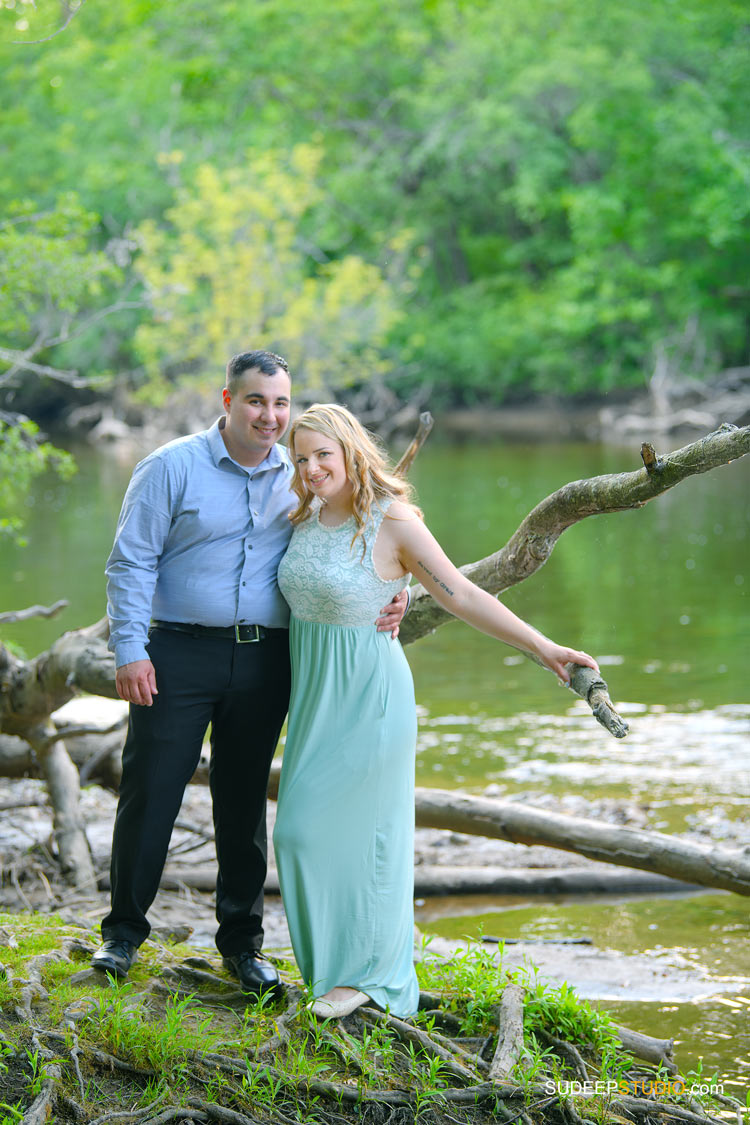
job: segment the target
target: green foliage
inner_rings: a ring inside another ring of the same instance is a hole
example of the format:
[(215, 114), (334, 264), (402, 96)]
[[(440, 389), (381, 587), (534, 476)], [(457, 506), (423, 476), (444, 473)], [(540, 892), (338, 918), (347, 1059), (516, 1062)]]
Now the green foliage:
[(23, 1120), (24, 1115), (23, 1110), (22, 1100), (19, 1100), (14, 1106), (0, 1100), (0, 1125), (12, 1125)]
[(33, 482), (44, 472), (51, 471), (63, 480), (69, 479), (77, 469), (70, 454), (39, 438), (39, 428), (32, 421), (7, 422), (0, 419), (0, 543), (5, 538), (23, 545), (24, 506), (31, 492)]
[(539, 1028), (568, 1041), (587, 1045), (601, 1053), (607, 1053), (610, 1058), (617, 1054), (622, 1058), (622, 1048), (610, 1017), (592, 1008), (588, 1001), (580, 999), (573, 988), (563, 981), (559, 986), (540, 981), (535, 971), (525, 983), (526, 989), (524, 1000), (524, 1030), (532, 1033)]
[(0, 335), (12, 346), (24, 346), (29, 337), (49, 340), (62, 334), (71, 316), (82, 306), (93, 304), (101, 294), (104, 283), (120, 276), (113, 263), (102, 253), (91, 246), (92, 235), (98, 225), (98, 216), (84, 208), (76, 194), (71, 192), (60, 198), (51, 210), (34, 213), (34, 203), (29, 200), (13, 206), (11, 215), (0, 226)]
[(171, 230), (148, 220), (136, 232), (141, 251), (135, 266), (148, 291), (155, 319), (140, 328), (136, 342), (152, 379), (160, 379), (163, 372), (207, 374), (215, 384), (217, 359), (246, 349), (251, 341), (261, 339), (288, 358), (297, 380), (316, 388), (333, 378), (340, 384), (383, 371), (384, 340), (398, 318), (395, 289), (378, 268), (352, 253), (316, 264), (299, 235), (306, 216), (321, 196), (316, 181), (324, 151), (310, 144), (296, 146), (289, 152), (248, 153), (246, 165), (220, 172), (214, 165), (199, 165), (167, 215)]
[(150, 1068), (170, 1079), (177, 1079), (186, 1062), (189, 1052), (195, 1050), (210, 1051), (216, 1042), (211, 1030), (213, 1016), (202, 1008), (194, 996), (168, 996), (160, 1019), (150, 1018), (144, 1010), (137, 986), (132, 982), (120, 983), (113, 979), (111, 992), (102, 995), (96, 1008), (87, 1018), (90, 1033), (115, 1056), (128, 1058), (136, 1065)]
[(497, 956), (474, 943), (459, 951), (449, 963), (429, 957), (429, 939), (422, 944), (426, 954), (416, 967), (421, 987), (429, 991), (435, 990), (450, 998), (450, 1009), (455, 1011), (461, 1021), (462, 1034), (469, 1036), (485, 1032), (495, 1022), (497, 1009), (507, 979), (502, 969), (503, 946), (499, 946)]
[[(627, 1), (603, 8), (580, 0), (407, 1), (386, 7), (373, 0), (244, 4), (237, 0), (156, 5), (140, 0), (83, 5), (63, 34), (37, 47), (15, 47), (9, 40), (47, 35), (61, 23), (54, 0), (3, 0), (0, 57), (9, 102), (0, 125), (0, 144), (15, 157), (0, 170), (0, 199), (6, 211), (19, 194), (41, 212), (75, 189), (85, 210), (100, 215), (99, 244), (113, 238), (123, 247), (124, 283), (144, 278), (153, 299), (132, 349), (133, 324), (120, 325), (118, 342), (97, 335), (90, 354), (94, 368), (146, 365), (150, 373), (203, 375), (220, 367), (233, 347), (256, 343), (287, 352), (306, 379), (341, 382), (385, 369), (403, 390), (428, 382), (434, 400), (483, 398), (546, 390), (572, 392), (629, 385), (650, 373), (657, 353), (692, 375), (746, 361), (748, 338), (747, 254), (750, 229), (750, 77), (746, 5), (737, 0)], [(139, 228), (142, 252), (135, 264), (127, 262), (133, 228)]]

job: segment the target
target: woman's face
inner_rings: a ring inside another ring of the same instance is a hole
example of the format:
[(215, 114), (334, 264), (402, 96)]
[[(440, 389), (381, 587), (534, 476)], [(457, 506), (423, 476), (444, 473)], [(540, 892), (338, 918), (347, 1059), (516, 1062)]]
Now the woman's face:
[(353, 492), (353, 487), (347, 476), (342, 446), (337, 441), (318, 432), (302, 428), (294, 434), (294, 447), (296, 464), (303, 484), (307, 490), (327, 502), (348, 500)]

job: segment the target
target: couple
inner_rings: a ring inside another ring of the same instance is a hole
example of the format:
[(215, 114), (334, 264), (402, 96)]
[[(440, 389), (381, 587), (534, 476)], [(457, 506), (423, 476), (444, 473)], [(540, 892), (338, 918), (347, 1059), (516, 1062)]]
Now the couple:
[(279, 991), (278, 974), (261, 953), (263, 888), (266, 867), (265, 792), (270, 764), (288, 704), (289, 716), (275, 837), (280, 882), (297, 961), (316, 998), (312, 1009), (321, 1017), (345, 1015), (369, 999), (403, 1018), (416, 1012), (418, 992), (412, 961), (412, 855), (415, 712), (410, 670), (391, 635), (402, 617), (410, 571), (448, 609), (478, 629), (536, 655), (564, 680), (567, 661), (596, 666), (587, 654), (555, 645), (463, 577), (452, 565), (425, 527), (404, 483), (390, 475), (377, 448), (352, 416), (340, 406), (312, 407), (292, 425), (288, 453), (276, 443), (289, 423), (290, 381), (286, 362), (267, 351), (238, 355), (228, 364), (223, 417), (206, 432), (169, 443), (137, 465), (125, 499), (107, 572), (111, 634), (119, 694), (131, 704), (112, 854), (112, 909), (102, 923), (103, 945), (94, 955), (93, 966), (124, 977), (150, 928), (145, 915), (154, 899), (185, 786), (195, 770), (206, 729), (211, 724), (210, 776), (218, 863), (216, 943), (226, 966), (247, 992)]

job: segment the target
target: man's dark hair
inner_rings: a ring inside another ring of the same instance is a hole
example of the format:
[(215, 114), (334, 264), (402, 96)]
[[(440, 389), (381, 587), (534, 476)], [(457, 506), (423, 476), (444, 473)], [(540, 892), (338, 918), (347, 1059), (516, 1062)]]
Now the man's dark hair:
[(289, 366), (284, 358), (272, 352), (263, 350), (257, 350), (234, 355), (227, 365), (226, 374), (227, 380), (226, 384), (231, 393), (236, 393), (238, 384), (246, 371), (253, 369), (259, 369), (264, 375), (273, 376), (281, 369), (289, 375)]

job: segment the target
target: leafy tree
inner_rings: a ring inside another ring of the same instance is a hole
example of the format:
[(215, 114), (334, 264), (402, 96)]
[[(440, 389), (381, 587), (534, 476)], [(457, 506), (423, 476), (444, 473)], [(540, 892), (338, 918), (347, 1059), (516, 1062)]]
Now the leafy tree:
[[(140, 327), (136, 343), (152, 379), (189, 373), (207, 374), (213, 381), (217, 360), (246, 348), (249, 341), (262, 340), (289, 358), (296, 376), (313, 388), (381, 374), (385, 363), (383, 353), (387, 335), (399, 318), (396, 284), (376, 266), (351, 253), (332, 260), (304, 234), (305, 217), (321, 196), (315, 181), (323, 153), (314, 145), (297, 145), (288, 153), (250, 153), (245, 165), (221, 172), (212, 165), (201, 165), (177, 193), (177, 202), (167, 213), (169, 229), (147, 221), (136, 232), (141, 249), (136, 265), (150, 298), (154, 319)], [(396, 259), (406, 240), (403, 236), (400, 245), (392, 239), (391, 250)]]
[[(72, 382), (78, 381), (77, 373), (56, 368), (43, 361), (58, 351), (65, 357), (66, 345), (112, 309), (101, 304), (110, 287), (120, 281), (120, 272), (110, 258), (90, 243), (99, 218), (84, 208), (75, 194), (68, 193), (50, 210), (35, 213), (31, 200), (15, 206), (13, 215), (0, 225), (0, 388), (18, 385), (27, 374)], [(88, 310), (88, 317), (81, 319), (81, 308)]]
[[(0, 225), (0, 393), (15, 404), (33, 392), (46, 396), (54, 384), (86, 382), (76, 372), (51, 365), (58, 354), (65, 360), (65, 350), (77, 335), (85, 334), (92, 320), (111, 309), (90, 310), (120, 273), (106, 255), (90, 246), (91, 232), (96, 227), (97, 217), (84, 209), (75, 195), (67, 194), (50, 211), (35, 213), (31, 202), (15, 205), (14, 214)], [(45, 471), (53, 471), (64, 480), (76, 470), (71, 456), (42, 439), (37, 424), (15, 412), (0, 412), (0, 540), (9, 538), (23, 544), (24, 509), (34, 480)], [(89, 306), (89, 315), (81, 319), (81, 306)]]
[[(245, 4), (238, 0), (186, 0), (177, 6), (125, 0), (116, 5), (85, 3), (62, 35), (35, 47), (0, 46), (5, 84), (15, 94), (0, 123), (0, 145), (16, 154), (0, 170), (0, 202), (24, 195), (45, 211), (62, 191), (75, 187), (87, 208), (102, 216), (99, 238), (128, 240), (133, 227), (149, 220), (166, 233), (168, 210), (181, 207), (200, 168), (212, 167), (221, 181), (274, 151), (281, 166), (301, 143), (323, 153), (297, 229), (302, 274), (313, 279), (350, 257), (385, 275), (391, 242), (407, 229), (411, 239), (399, 278), (386, 274), (400, 307), (386, 334), (403, 386), (429, 379), (435, 395), (463, 399), (537, 390), (604, 389), (641, 381), (660, 352), (696, 375), (746, 361), (749, 340), (746, 262), (750, 237), (750, 71), (746, 64), (750, 37), (745, 0), (628, 0), (607, 7), (584, 0), (409, 0), (385, 7), (374, 0), (276, 0), (271, 4)], [(4, 0), (0, 20), (15, 39), (19, 13), (30, 25), (54, 22), (52, 0)], [(111, 366), (133, 366), (131, 320), (118, 347), (97, 338), (93, 351)], [(167, 277), (169, 246), (179, 246), (174, 232), (155, 252)], [(148, 353), (149, 316), (139, 341)]]
[(40, 438), (38, 426), (29, 420), (0, 415), (0, 543), (4, 540), (10, 540), (20, 545), (26, 545), (22, 533), (25, 520), (24, 510), (36, 478), (45, 472), (52, 470), (63, 480), (67, 480), (77, 470), (70, 454), (53, 446)]

